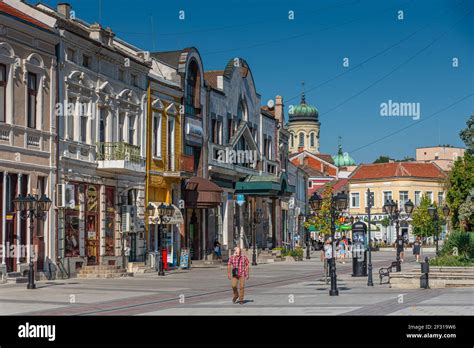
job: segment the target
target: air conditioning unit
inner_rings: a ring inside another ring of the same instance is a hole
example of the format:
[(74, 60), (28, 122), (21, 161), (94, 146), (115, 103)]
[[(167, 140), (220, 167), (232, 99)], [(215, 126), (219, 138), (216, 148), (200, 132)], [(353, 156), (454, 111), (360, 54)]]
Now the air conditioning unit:
[(76, 204), (75, 201), (75, 192), (74, 185), (68, 184), (58, 184), (57, 187), (57, 207), (60, 208), (74, 208)]
[(135, 232), (137, 229), (137, 210), (136, 206), (132, 205), (124, 205), (126, 206), (122, 206), (121, 219), (121, 227), (122, 232)]

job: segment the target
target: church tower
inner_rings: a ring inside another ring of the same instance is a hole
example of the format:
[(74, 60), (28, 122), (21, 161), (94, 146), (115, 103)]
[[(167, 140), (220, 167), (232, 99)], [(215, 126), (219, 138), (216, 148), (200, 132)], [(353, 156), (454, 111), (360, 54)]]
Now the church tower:
[(319, 151), (320, 123), (318, 118), (319, 114), (317, 108), (306, 103), (304, 88), (304, 82), (303, 84), (303, 89), (301, 97), (301, 101), (299, 105), (292, 107), (290, 105), (289, 116), (288, 130), (290, 133), (289, 149), (290, 153), (297, 153), (303, 151), (307, 151), (318, 155)]

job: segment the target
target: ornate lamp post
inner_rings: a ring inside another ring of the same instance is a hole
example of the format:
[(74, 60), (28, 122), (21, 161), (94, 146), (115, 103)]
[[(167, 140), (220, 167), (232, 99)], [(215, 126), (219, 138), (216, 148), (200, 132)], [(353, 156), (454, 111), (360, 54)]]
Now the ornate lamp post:
[(158, 258), (158, 266), (159, 264), (158, 275), (161, 276), (165, 275), (164, 271), (164, 267), (162, 255), (162, 224), (168, 222), (172, 217), (174, 212), (174, 208), (171, 204), (167, 205), (163, 203), (157, 207), (150, 203), (147, 207), (147, 213), (151, 220), (156, 215), (154, 219), (155, 225), (157, 225), (158, 231), (158, 251), (155, 255), (155, 266), (156, 264), (156, 258)]
[[(305, 228), (304, 230), (305, 230), (306, 248), (306, 259), (311, 259), (310, 255), (311, 249), (311, 241), (309, 228)], [(303, 221), (307, 220), (312, 216), (310, 215), (306, 215), (308, 216), (299, 215), (301, 216)]]
[[(348, 196), (343, 192), (336, 194), (331, 194), (330, 208), (331, 226), (332, 248), (332, 253), (330, 274), (331, 282), (331, 288), (329, 292), (329, 296), (338, 296), (337, 282), (336, 265), (335, 259), (336, 255), (335, 250), (335, 222), (338, 214), (342, 212), (347, 209), (348, 203)], [(311, 198), (309, 202), (312, 209), (316, 212), (320, 211), (323, 203), (323, 199), (316, 191)]]
[[(436, 207), (432, 205), (430, 205), (429, 209), (428, 207), (428, 212), (432, 220), (435, 224), (435, 234), (434, 239), (435, 237), (436, 251), (436, 256), (439, 256), (439, 216), (438, 211)], [(443, 214), (445, 217), (447, 223), (447, 218), (449, 215), (450, 211), (449, 206), (445, 205), (442, 210), (443, 210)]]
[[(44, 219), (51, 206), (52, 202), (46, 195), (42, 195), (39, 199), (36, 195), (34, 196), (30, 194), (28, 196), (18, 195), (13, 201), (14, 206), (16, 211), (19, 215), (22, 220), (29, 220), (30, 236), (30, 243), (33, 243), (34, 225), (35, 219)], [(33, 252), (30, 248), (29, 267), (28, 280), (27, 289), (36, 289), (34, 274)]]
[(252, 265), (255, 266), (257, 265), (257, 260), (256, 239), (256, 228), (262, 221), (263, 217), (263, 213), (261, 209), (257, 209), (254, 211), (252, 225), (253, 225), (252, 246), (253, 250), (252, 257)]
[[(396, 226), (397, 244), (400, 238), (399, 231), (400, 221), (404, 221), (409, 218), (414, 209), (414, 205), (410, 199), (404, 205), (404, 210), (408, 217), (404, 220), (401, 216), (401, 212), (398, 207), (398, 201), (394, 201), (392, 200), (387, 200), (383, 207), (384, 212), (389, 216), (391, 223), (396, 222)], [(401, 271), (400, 255), (400, 251), (397, 245), (397, 254), (396, 258), (397, 264), (397, 272)]]

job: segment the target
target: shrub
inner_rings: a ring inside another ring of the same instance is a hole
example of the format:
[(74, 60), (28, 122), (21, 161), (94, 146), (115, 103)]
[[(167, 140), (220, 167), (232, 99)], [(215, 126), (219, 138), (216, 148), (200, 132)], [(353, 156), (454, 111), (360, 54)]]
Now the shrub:
[(296, 258), (300, 259), (303, 258), (303, 253), (304, 255), (303, 249), (300, 247), (296, 247), (294, 250), (290, 251), (289, 255)]
[(474, 258), (474, 239), (470, 233), (463, 232), (459, 231), (454, 231), (448, 235), (445, 241), (441, 251), (441, 256), (448, 255), (453, 255), (453, 248), (458, 248), (458, 256), (463, 256), (467, 258)]
[(429, 261), (430, 265), (435, 266), (461, 267), (473, 267), (474, 265), (474, 260), (468, 258), (464, 256), (458, 256), (450, 255), (446, 255), (440, 256)]

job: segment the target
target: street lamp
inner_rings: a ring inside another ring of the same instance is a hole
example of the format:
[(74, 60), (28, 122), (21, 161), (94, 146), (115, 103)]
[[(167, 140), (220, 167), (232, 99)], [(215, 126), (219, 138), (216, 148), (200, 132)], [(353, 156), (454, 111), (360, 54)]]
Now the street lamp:
[[(389, 216), (391, 223), (396, 222), (396, 228), (397, 242), (398, 244), (401, 237), (399, 234), (400, 221), (406, 221), (406, 219), (402, 219), (401, 212), (398, 207), (398, 201), (393, 201), (393, 199), (389, 199), (391, 200), (387, 200), (383, 207), (384, 212)], [(413, 211), (414, 207), (413, 201), (409, 200), (405, 202), (404, 207), (405, 212), (407, 215), (407, 220)], [(397, 264), (396, 271), (399, 272), (401, 271), (400, 254), (400, 250), (397, 245), (397, 257), (396, 255)]]
[[(439, 256), (439, 216), (437, 207), (430, 205), (430, 207), (428, 207), (428, 212), (432, 220), (435, 224), (435, 234), (436, 252), (436, 256)], [(447, 218), (449, 215), (450, 211), (449, 206), (445, 205), (442, 210), (447, 222)]]
[[(331, 267), (330, 271), (331, 275), (331, 288), (329, 292), (329, 296), (338, 296), (337, 282), (336, 267), (335, 256), (336, 258), (335, 247), (335, 222), (338, 214), (343, 211), (347, 209), (348, 203), (348, 196), (343, 192), (336, 194), (331, 194), (330, 207), (331, 224), (332, 246), (332, 252)], [(316, 191), (311, 198), (309, 202), (312, 209), (316, 212), (320, 211), (323, 203), (323, 199)]]
[(253, 246), (252, 261), (252, 265), (255, 266), (257, 265), (256, 238), (256, 228), (261, 222), (263, 218), (263, 213), (261, 209), (257, 209), (254, 211), (253, 218), (253, 224), (252, 248)]
[(158, 266), (159, 264), (158, 275), (161, 276), (165, 275), (164, 271), (164, 267), (162, 255), (162, 225), (170, 220), (174, 213), (174, 208), (171, 204), (167, 205), (162, 203), (157, 207), (151, 203), (149, 203), (146, 209), (148, 214), (150, 218), (156, 214), (157, 215), (154, 219), (155, 224), (158, 229), (158, 250), (155, 254), (155, 266), (156, 264), (156, 257), (158, 257)]
[[(36, 195), (34, 197), (30, 194), (26, 196), (19, 194), (13, 201), (14, 206), (16, 211), (19, 215), (22, 220), (30, 220), (29, 224), (30, 232), (30, 243), (33, 243), (34, 223), (34, 219), (44, 219), (47, 213), (50, 209), (52, 202), (47, 196), (43, 194), (39, 199)], [(29, 264), (29, 268), (27, 289), (36, 289), (34, 274), (33, 250), (30, 249)]]
[[(311, 241), (309, 228), (305, 228), (306, 246), (306, 259), (311, 259), (310, 255), (311, 249)], [(311, 214), (305, 215), (307, 216), (300, 215), (303, 219), (303, 221), (308, 221), (312, 216)]]

